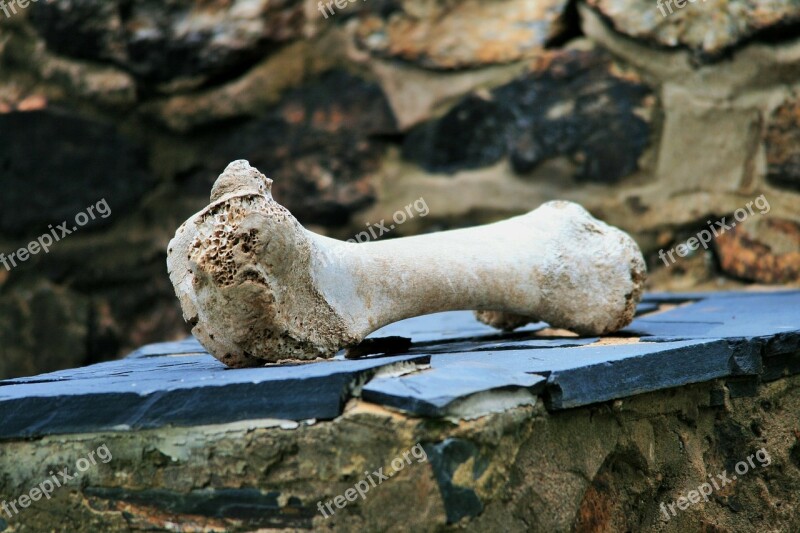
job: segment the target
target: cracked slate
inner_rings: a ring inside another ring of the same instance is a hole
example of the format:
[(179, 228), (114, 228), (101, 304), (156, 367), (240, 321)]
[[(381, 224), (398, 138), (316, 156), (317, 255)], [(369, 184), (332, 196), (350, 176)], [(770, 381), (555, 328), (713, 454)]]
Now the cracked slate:
[[(479, 356), (478, 360), (465, 360), (450, 361), (449, 365), (436, 355), (436, 364), (431, 366), (432, 370), (399, 377), (378, 377), (363, 387), (361, 394), (363, 399), (370, 402), (404, 409), (425, 416), (444, 416), (449, 414), (447, 407), (459, 400), (483, 392), (497, 392), (518, 388), (528, 389), (533, 395), (543, 391), (546, 380), (543, 376), (505, 367), (485, 360), (484, 356)], [(522, 398), (518, 398), (516, 404), (520, 405)], [(485, 414), (488, 410), (477, 414)]]
[[(602, 339), (545, 336), (546, 323), (534, 323), (507, 335), (475, 321), (471, 312), (451, 312), (410, 319), (382, 328), (370, 337), (399, 336), (412, 339), (408, 352), (398, 355), (373, 355), (349, 361), (340, 354), (332, 361), (231, 370), (209, 356), (194, 339), (144, 346), (125, 359), (31, 377), (0, 381), (0, 438), (32, 437), (50, 434), (159, 427), (167, 424), (188, 426), (256, 419), (327, 420), (339, 417), (348, 398), (361, 395), (362, 399), (420, 416), (471, 417), (543, 398), (549, 409), (556, 410), (605, 401), (656, 390), (721, 378), (745, 395), (760, 383), (800, 372), (800, 291), (646, 295), (633, 324), (615, 336)], [(676, 307), (657, 312), (662, 304)], [(410, 367), (416, 371), (396, 372)]]
[(303, 365), (288, 365), (251, 369), (229, 369), (208, 354), (173, 357), (165, 356), (107, 362), (80, 369), (61, 371), (32, 378), (25, 378), (0, 382), (0, 438), (119, 429), (153, 428), (169, 424), (186, 426), (268, 418), (292, 420), (331, 419), (340, 414), (351, 387), (363, 376), (369, 376), (380, 369), (410, 358), (419, 363), (427, 362), (427, 356), (406, 356), (356, 361), (335, 360)]

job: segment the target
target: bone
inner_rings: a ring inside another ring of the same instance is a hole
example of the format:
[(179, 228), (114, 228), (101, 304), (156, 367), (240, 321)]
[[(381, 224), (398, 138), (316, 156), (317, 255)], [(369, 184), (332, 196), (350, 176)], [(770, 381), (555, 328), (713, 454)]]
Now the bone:
[(478, 319), (507, 331), (537, 320), (584, 335), (601, 335), (613, 332), (631, 323), (647, 273), (640, 249), (629, 235), (596, 219), (578, 204), (553, 200), (524, 215), (481, 226), (401, 238), (359, 243), (343, 242), (308, 231), (271, 196), (272, 181), (242, 160), (231, 162), (212, 187), (211, 204), (186, 221), (169, 244), (167, 261), (170, 278), (193, 333), (207, 350), (224, 363), (233, 367), (256, 366), (288, 360), (308, 360), (331, 357), (342, 348), (355, 346), (374, 330), (403, 319), (447, 310), (478, 310)]

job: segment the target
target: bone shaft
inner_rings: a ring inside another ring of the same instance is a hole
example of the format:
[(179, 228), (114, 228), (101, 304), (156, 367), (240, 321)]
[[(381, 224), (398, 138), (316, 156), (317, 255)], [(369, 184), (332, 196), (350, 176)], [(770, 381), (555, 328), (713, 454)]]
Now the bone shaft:
[[(357, 290), (357, 296), (365, 308), (354, 316), (357, 324), (366, 331), (406, 318), (445, 310), (502, 309), (523, 314), (534, 311), (540, 299), (536, 273), (542, 255), (532, 252), (544, 245), (534, 232), (529, 232), (524, 242), (519, 242), (519, 231), (513, 227), (521, 223), (519, 218), (486, 226), (390, 240), (351, 245), (348, 257), (348, 267), (354, 276), (365, 281)], [(509, 254), (510, 249), (516, 249), (519, 253)]]

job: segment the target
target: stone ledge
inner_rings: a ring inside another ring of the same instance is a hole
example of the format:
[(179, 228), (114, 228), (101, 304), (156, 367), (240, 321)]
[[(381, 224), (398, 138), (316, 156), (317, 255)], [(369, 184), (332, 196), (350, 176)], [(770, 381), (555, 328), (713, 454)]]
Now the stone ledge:
[(532, 324), (513, 334), (501, 334), (475, 321), (470, 312), (454, 312), (415, 318), (388, 326), (370, 336), (375, 339), (391, 336), (410, 338), (410, 347), (401, 355), (372, 354), (353, 361), (340, 354), (334, 360), (250, 369), (230, 370), (207, 354), (195, 340), (146, 346), (119, 361), (0, 382), (0, 438), (38, 437), (43, 435), (110, 430), (133, 430), (172, 425), (187, 426), (266, 418), (290, 420), (331, 420), (340, 415), (347, 399), (362, 397), (368, 401), (420, 416), (472, 418), (516, 406), (536, 403), (536, 396), (542, 396), (550, 410), (571, 408), (714, 379), (750, 376), (755, 380), (770, 380), (797, 371), (796, 353), (800, 351), (800, 291), (669, 295), (648, 295), (640, 306), (638, 319), (616, 336), (603, 339), (574, 337), (568, 332), (551, 331), (544, 323)]
[[(759, 385), (756, 397), (733, 398), (722, 379), (593, 405), (549, 413), (542, 404), (518, 407), (470, 421), (458, 422), (408, 416), (355, 399), (335, 421), (299, 424), (260, 420), (217, 425), (87, 433), (5, 441), (0, 454), (0, 500), (16, 499), (46, 478), (48, 471), (72, 465), (100, 445), (106, 445), (114, 457), (87, 470), (77, 480), (11, 518), (0, 518), (0, 530), (17, 531), (127, 531), (144, 529), (194, 531), (251, 531), (258, 528), (358, 531), (636, 531), (794, 531), (800, 526), (796, 495), (800, 489), (800, 446), (796, 432), (796, 415), (800, 410), (800, 377), (794, 376)], [(666, 519), (660, 509), (720, 472), (733, 472), (735, 464), (763, 447), (772, 461), (716, 492), (709, 499)], [(326, 519), (316, 505), (330, 501), (379, 468), (385, 468), (418, 442), (424, 448), (428, 460), (412, 464)]]
[[(126, 531), (144, 529), (226, 531), (332, 529), (347, 531), (465, 530), (484, 531), (697, 531), (790, 531), (799, 529), (800, 449), (797, 415), (800, 409), (799, 292), (656, 295), (646, 297), (633, 324), (615, 337), (581, 339), (537, 323), (512, 334), (499, 334), (473, 320), (470, 313), (448, 313), (412, 319), (385, 328), (372, 337), (406, 336), (411, 344), (403, 355), (372, 354), (353, 361), (341, 354), (331, 361), (240, 370), (226, 370), (193, 340), (145, 346), (123, 360), (0, 383), (0, 502), (14, 502), (66, 466), (76, 479), (16, 513), (0, 511), (0, 531)], [(749, 474), (713, 492), (710, 499), (670, 513), (668, 506), (719, 473), (729, 473), (757, 452), (769, 455), (769, 464), (755, 463)], [(319, 509), (381, 469), (392, 474), (364, 495), (323, 515)], [(83, 458), (106, 446), (109, 460), (90, 465)], [(393, 465), (413, 448), (418, 453), (397, 471)]]

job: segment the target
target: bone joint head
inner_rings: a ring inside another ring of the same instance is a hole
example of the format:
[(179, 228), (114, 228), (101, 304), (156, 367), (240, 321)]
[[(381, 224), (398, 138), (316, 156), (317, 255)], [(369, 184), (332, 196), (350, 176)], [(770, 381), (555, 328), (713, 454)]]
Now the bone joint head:
[(271, 196), (271, 181), (244, 161), (233, 161), (214, 183), (209, 205), (185, 222), (168, 245), (168, 271), (191, 331), (209, 352), (226, 364), (235, 367), (262, 365), (269, 362), (330, 357), (340, 349), (358, 344), (372, 331), (398, 320), (445, 310), (477, 310), (478, 320), (507, 331), (538, 320), (588, 336), (610, 333), (631, 323), (647, 273), (639, 247), (627, 234), (598, 220), (577, 204), (559, 201), (547, 203), (524, 215), (482, 226), (403, 238), (360, 243), (343, 242), (309, 232)]

